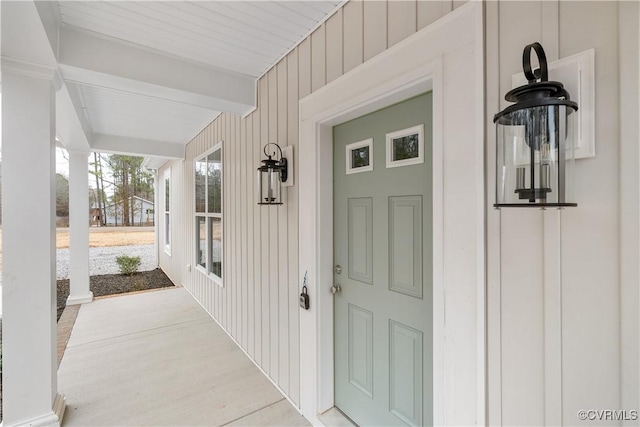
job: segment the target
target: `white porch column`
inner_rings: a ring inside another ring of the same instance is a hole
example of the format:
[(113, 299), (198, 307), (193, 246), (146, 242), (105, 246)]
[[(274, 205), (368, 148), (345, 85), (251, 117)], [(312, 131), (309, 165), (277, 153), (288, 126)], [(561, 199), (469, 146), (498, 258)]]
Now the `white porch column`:
[(54, 69), (15, 60), (2, 56), (2, 145), (3, 281), (3, 392), (4, 426), (57, 426), (64, 410), (64, 398), (57, 394), (55, 202), (55, 93), (52, 83)]
[(74, 150), (68, 150), (69, 154), (69, 209), (70, 221), (69, 225), (70, 241), (70, 269), (69, 273), (70, 283), (70, 294), (67, 300), (68, 305), (88, 303), (92, 301), (94, 294), (90, 291), (89, 272), (89, 198), (88, 175), (88, 151)]

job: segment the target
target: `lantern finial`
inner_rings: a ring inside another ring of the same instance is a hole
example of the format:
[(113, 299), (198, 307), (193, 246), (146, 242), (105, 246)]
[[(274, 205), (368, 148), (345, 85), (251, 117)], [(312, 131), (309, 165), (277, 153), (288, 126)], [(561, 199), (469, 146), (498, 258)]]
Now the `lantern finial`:
[[(544, 50), (540, 43), (536, 42), (525, 46), (523, 53), (523, 69), (525, 76), (530, 84), (537, 81), (544, 82), (548, 81), (548, 69), (546, 57)], [(537, 56), (540, 68), (532, 71), (531, 64), (531, 50), (533, 49)]]

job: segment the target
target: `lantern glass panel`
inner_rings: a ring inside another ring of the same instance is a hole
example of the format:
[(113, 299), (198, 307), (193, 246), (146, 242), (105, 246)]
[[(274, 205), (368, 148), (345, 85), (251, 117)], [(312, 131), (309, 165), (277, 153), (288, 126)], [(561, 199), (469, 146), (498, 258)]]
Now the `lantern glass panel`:
[(527, 205), (564, 204), (572, 202), (572, 183), (574, 152), (574, 117), (572, 108), (561, 105), (544, 105), (516, 110), (501, 116), (497, 121), (497, 181), (496, 196), (497, 204), (516, 204)]
[(268, 169), (262, 171), (258, 170), (260, 191), (259, 192), (259, 204), (281, 204), (281, 186), (280, 171), (277, 169)]

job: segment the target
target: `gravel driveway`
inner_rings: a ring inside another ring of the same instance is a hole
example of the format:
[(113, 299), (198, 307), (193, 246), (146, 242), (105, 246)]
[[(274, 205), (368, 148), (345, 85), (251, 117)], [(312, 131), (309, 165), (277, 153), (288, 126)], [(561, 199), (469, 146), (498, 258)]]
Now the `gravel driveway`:
[[(154, 251), (154, 245), (134, 245), (130, 246), (95, 247), (89, 249), (89, 275), (116, 274), (120, 272), (115, 258), (122, 255), (133, 256), (140, 256), (141, 260), (139, 271), (154, 270), (157, 266)], [(57, 249), (57, 279), (67, 279), (69, 272), (69, 249)]]

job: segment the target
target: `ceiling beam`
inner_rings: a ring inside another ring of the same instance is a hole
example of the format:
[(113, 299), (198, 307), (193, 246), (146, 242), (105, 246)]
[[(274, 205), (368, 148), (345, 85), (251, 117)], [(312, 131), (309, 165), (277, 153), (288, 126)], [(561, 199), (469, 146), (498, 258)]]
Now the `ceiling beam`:
[(139, 156), (147, 156), (160, 157), (170, 159), (184, 159), (185, 147), (183, 144), (143, 139), (132, 138), (114, 135), (94, 134), (91, 140), (91, 150), (98, 152)]
[(66, 149), (87, 150), (90, 148), (86, 132), (80, 117), (76, 110), (69, 92), (67, 86), (63, 85), (60, 90), (56, 92), (56, 134), (62, 144)]
[[(56, 71), (57, 67), (54, 51), (50, 43), (57, 38), (55, 19), (44, 19), (39, 12), (44, 11), (50, 11), (52, 6), (48, 4), (23, 1), (25, 2), (2, 2), (1, 38), (2, 66), (5, 70), (11, 69), (40, 74), (40, 78), (49, 73), (56, 91), (56, 135), (64, 147), (70, 149), (88, 149), (89, 145), (85, 131), (79, 119), (66, 87), (61, 81)], [(41, 70), (50, 70), (42, 75)], [(46, 21), (49, 25), (45, 26)]]
[(145, 157), (144, 162), (143, 160), (142, 166), (148, 169), (152, 170), (156, 170), (163, 166), (163, 165), (169, 160), (165, 158), (153, 157)]
[(44, 67), (57, 68), (56, 60), (48, 38), (37, 10), (33, 2), (16, 2), (10, 1), (1, 3), (1, 51), (3, 60), (15, 61), (27, 64), (34, 64)]
[(166, 99), (219, 111), (223, 111), (243, 115), (255, 108), (256, 99), (256, 83), (253, 77), (220, 69), (216, 69), (173, 57), (145, 48), (104, 37), (100, 37), (85, 31), (62, 26), (59, 31), (59, 43), (58, 62), (65, 80), (83, 84), (114, 88), (128, 92)]

